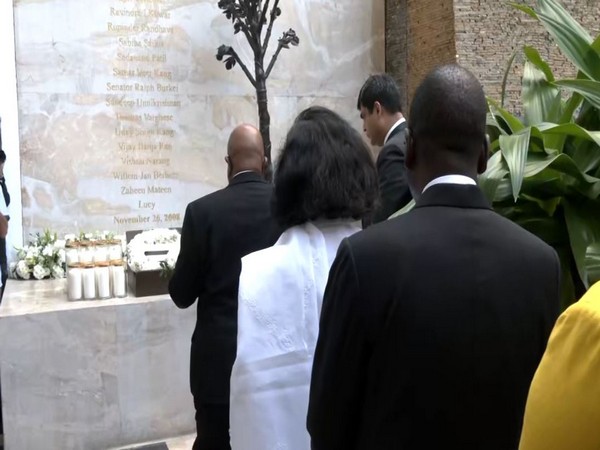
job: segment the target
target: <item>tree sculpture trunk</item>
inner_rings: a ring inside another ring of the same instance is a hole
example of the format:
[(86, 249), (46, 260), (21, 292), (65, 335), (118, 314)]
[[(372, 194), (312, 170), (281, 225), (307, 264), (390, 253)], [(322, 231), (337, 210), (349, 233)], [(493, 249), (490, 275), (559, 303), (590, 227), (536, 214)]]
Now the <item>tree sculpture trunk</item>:
[(271, 165), (271, 151), (270, 128), (270, 115), (268, 109), (268, 98), (266, 84), (266, 79), (262, 65), (258, 60), (256, 66), (256, 88), (257, 102), (259, 121), (259, 128), (262, 136), (265, 149), (265, 155), (267, 158), (269, 165)]
[[(264, 60), (273, 28), (274, 21), (280, 16), (281, 10), (278, 5), (280, 0), (275, 0), (269, 12), (270, 0), (261, 1), (253, 0), (219, 0), (218, 5), (228, 19), (232, 21), (235, 34), (242, 32), (253, 50), (254, 56), (255, 70), (253, 75), (234, 49), (230, 46), (222, 45), (218, 48), (216, 57), (219, 61), (223, 61), (227, 70), (231, 70), (237, 63), (256, 90), (260, 132), (264, 141), (265, 153), (268, 163), (267, 178), (270, 182), (272, 176), (271, 148), (270, 131), (270, 117), (268, 109), (266, 82), (281, 50), (299, 45), (299, 39), (293, 29), (284, 32), (278, 40), (278, 45), (270, 60), (269, 66), (265, 69)], [(263, 25), (267, 26), (263, 41)]]

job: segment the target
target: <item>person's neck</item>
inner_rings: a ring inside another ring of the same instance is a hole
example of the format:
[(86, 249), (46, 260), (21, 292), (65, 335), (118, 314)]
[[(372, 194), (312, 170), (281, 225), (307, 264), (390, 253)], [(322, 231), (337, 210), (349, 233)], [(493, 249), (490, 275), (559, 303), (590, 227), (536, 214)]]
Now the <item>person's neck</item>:
[(393, 114), (389, 115), (386, 119), (385, 128), (386, 126), (386, 133), (388, 133), (391, 129), (399, 120), (403, 118), (402, 114), (398, 112), (398, 113)]

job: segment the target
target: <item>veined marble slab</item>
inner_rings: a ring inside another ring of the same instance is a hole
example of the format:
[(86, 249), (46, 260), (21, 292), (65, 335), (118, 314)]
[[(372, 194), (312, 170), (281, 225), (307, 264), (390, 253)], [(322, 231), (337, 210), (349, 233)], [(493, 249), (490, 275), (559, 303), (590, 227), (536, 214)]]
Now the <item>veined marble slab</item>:
[[(181, 225), (186, 203), (226, 185), (225, 146), (231, 130), (242, 122), (258, 124), (253, 87), (239, 67), (229, 71), (214, 57), (219, 44), (232, 45), (251, 70), (253, 66), (250, 49), (242, 33), (233, 36), (233, 27), (213, 0), (156, 0), (148, 1), (118, 0), (16, 0), (14, 7), (20, 129), (24, 236), (47, 227), (62, 233), (110, 228), (117, 231)], [(282, 15), (276, 20), (265, 65), (269, 62), (283, 31), (293, 27), (300, 38), (300, 46), (282, 51), (267, 83), (271, 121), (271, 137), (275, 154), (293, 119), (304, 108), (315, 103), (331, 107), (360, 127), (355, 99), (367, 75), (384, 69), (384, 2), (377, 0), (281, 0)], [(153, 131), (154, 125), (143, 113), (171, 116), (157, 127), (169, 135), (134, 135), (139, 131)], [(128, 106), (114, 101), (176, 101), (178, 106)], [(131, 157), (150, 156), (152, 163), (131, 163)], [(145, 40), (160, 40), (160, 47), (148, 47)], [(155, 14), (151, 19), (134, 15)], [(153, 75), (138, 76), (139, 71)]]
[(180, 311), (167, 296), (94, 301), (68, 302), (64, 290), (64, 280), (50, 281), (9, 281), (0, 310), (0, 363), (5, 441), (6, 450), (78, 450), (104, 449), (187, 434), (195, 429), (193, 401), (189, 389), (189, 361), (190, 339), (196, 319), (195, 308)]

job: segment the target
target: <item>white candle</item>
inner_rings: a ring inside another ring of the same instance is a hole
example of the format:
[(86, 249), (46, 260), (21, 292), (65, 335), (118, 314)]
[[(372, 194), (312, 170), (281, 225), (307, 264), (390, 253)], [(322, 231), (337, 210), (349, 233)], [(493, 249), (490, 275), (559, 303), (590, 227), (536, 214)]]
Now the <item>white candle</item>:
[(96, 295), (95, 282), (95, 273), (93, 267), (90, 267), (83, 269), (82, 273), (83, 287), (83, 295), (86, 300), (95, 299)]
[(66, 251), (66, 261), (67, 265), (69, 265), (80, 262), (79, 261), (79, 252), (77, 248), (67, 248)]
[(125, 269), (123, 265), (116, 265), (112, 267), (112, 273), (113, 297), (125, 297), (126, 295)]
[(75, 267), (73, 268), (69, 268), (67, 275), (68, 299), (71, 300), (81, 300), (82, 296), (82, 269)]
[(81, 247), (78, 254), (79, 260), (80, 263), (85, 264), (92, 263), (93, 259), (94, 252), (92, 248), (86, 245), (85, 245)]
[(95, 249), (93, 258), (96, 263), (100, 262), (104, 262), (108, 261), (108, 256), (107, 247), (103, 245), (98, 245)]
[(104, 266), (95, 268), (96, 280), (96, 284), (98, 292), (98, 298), (103, 299), (110, 298), (110, 281), (109, 266)]
[(121, 260), (123, 257), (120, 241), (115, 241), (118, 243), (114, 243), (110, 245), (109, 250), (108, 259), (112, 261), (117, 260)]

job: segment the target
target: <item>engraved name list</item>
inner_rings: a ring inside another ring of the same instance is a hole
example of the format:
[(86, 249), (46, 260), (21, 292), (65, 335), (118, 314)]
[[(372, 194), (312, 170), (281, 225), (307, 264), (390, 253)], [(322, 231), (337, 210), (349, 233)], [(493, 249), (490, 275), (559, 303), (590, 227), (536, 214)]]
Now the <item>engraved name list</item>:
[(108, 7), (107, 32), (116, 39), (117, 48), (110, 74), (105, 86), (107, 106), (115, 112), (115, 140), (116, 166), (112, 174), (118, 194), (124, 204), (129, 205), (132, 213), (114, 215), (114, 224), (123, 227), (167, 227), (181, 224), (180, 213), (166, 210), (171, 203), (169, 197), (176, 194), (172, 186), (178, 175), (171, 169), (171, 160), (177, 131), (174, 121), (177, 110), (182, 106), (179, 97), (181, 89), (169, 60), (169, 43), (174, 29), (170, 12), (164, 2), (159, 0), (118, 0)]

